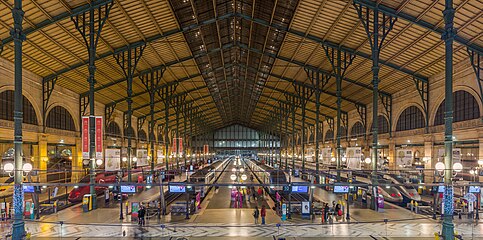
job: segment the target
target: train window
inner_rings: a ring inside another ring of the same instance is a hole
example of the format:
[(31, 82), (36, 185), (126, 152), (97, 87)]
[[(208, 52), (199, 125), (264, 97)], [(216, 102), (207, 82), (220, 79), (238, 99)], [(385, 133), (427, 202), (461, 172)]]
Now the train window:
[(87, 176), (83, 177), (80, 181), (80, 183), (89, 183), (90, 181), (90, 176)]

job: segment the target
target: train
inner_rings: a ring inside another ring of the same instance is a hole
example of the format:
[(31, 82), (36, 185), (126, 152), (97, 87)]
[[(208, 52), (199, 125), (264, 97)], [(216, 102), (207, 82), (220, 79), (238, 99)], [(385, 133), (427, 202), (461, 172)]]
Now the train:
[[(82, 201), (83, 196), (90, 193), (90, 186), (77, 186), (68, 194), (68, 201), (73, 203), (77, 203)], [(131, 181), (136, 182), (144, 182), (151, 173), (149, 166), (143, 166), (131, 170)], [(118, 172), (116, 171), (109, 172), (97, 173), (95, 179), (95, 183), (108, 184), (113, 184), (117, 183)], [(96, 195), (103, 194), (108, 187), (104, 186), (95, 186)], [(165, 177), (168, 181), (174, 179), (175, 174), (176, 174), (175, 170), (169, 170)], [(79, 182), (85, 184), (90, 183), (90, 176), (88, 175), (82, 178)], [(122, 179), (124, 183), (128, 181), (128, 174), (124, 171)], [(155, 171), (159, 171), (165, 168), (165, 166), (159, 166), (155, 168)]]
[(210, 165), (206, 167), (197, 170), (196, 172), (189, 176), (188, 182), (195, 184), (203, 184), (205, 185), (195, 187), (195, 192), (201, 192), (202, 197), (208, 192), (209, 184), (213, 184), (230, 162), (229, 158), (223, 160), (216, 160)]
[(414, 187), (410, 185), (404, 184), (406, 182), (403, 176), (394, 174), (385, 174), (381, 177), (390, 181), (394, 184), (398, 184), (394, 186), (399, 190), (403, 197), (403, 202), (401, 203), (405, 204), (408, 203), (412, 201), (421, 201), (421, 197), (418, 192)]
[[(392, 186), (392, 182), (383, 178), (378, 177), (378, 184), (377, 188), (378, 190), (378, 194), (385, 198), (384, 200), (392, 203), (401, 204), (403, 201), (403, 197), (400, 191), (394, 186)], [(362, 173), (353, 173), (353, 179), (354, 179), (353, 183), (364, 184), (372, 184), (371, 175), (366, 175)], [(347, 182), (347, 172), (341, 172), (342, 181)], [(371, 191), (368, 191), (370, 186), (362, 186), (364, 187), (359, 186), (359, 188), (367, 190), (365, 192), (369, 195), (371, 195)], [(364, 195), (363, 198), (364, 200)]]
[(283, 185), (288, 183), (287, 176), (285, 172), (279, 169), (275, 169), (272, 167), (266, 165), (257, 160), (251, 159), (248, 164), (252, 171), (257, 177), (261, 182), (262, 184), (266, 184), (270, 185), (270, 192), (273, 193), (273, 192), (283, 190)]

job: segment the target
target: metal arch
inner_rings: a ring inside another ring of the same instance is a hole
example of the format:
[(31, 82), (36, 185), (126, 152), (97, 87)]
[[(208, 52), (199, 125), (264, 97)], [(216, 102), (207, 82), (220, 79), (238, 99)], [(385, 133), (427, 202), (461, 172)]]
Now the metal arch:
[[(444, 29), (433, 25), (430, 23), (415, 17), (403, 12), (399, 12), (389, 7), (379, 3), (376, 4), (375, 2), (368, 0), (352, 0), (353, 2), (362, 6), (365, 6), (374, 10), (375, 9), (379, 10), (380, 12), (390, 16), (402, 19), (411, 23), (419, 26), (425, 29), (433, 32), (438, 35), (442, 35), (444, 33)], [(454, 39), (457, 43), (462, 45), (480, 54), (483, 54), (483, 47), (472, 43), (468, 40), (455, 34)]]
[(482, 76), (483, 66), (481, 65), (483, 61), (483, 53), (479, 52), (476, 51), (470, 48), (467, 48), (467, 50), (470, 60), (472, 66), (476, 76), (476, 78), (480, 93), (480, 100), (483, 105), (483, 81)]
[[(324, 46), (339, 48), (345, 52), (351, 53), (356, 55), (370, 60), (372, 55), (355, 50), (345, 46), (339, 46), (339, 44), (332, 42), (323, 40), (319, 37), (296, 30), (283, 27), (276, 24), (271, 24), (261, 19), (257, 19), (237, 12), (236, 16), (240, 17), (248, 21), (252, 21), (261, 25), (265, 26), (269, 26), (283, 32), (287, 32), (302, 38), (308, 39)], [(420, 78), (427, 81), (428, 77), (418, 74), (415, 72), (397, 65), (393, 63), (387, 62), (381, 62), (381, 64), (394, 69), (403, 73)]]
[[(77, 7), (68, 12), (65, 12), (51, 18), (45, 20), (32, 27), (26, 29), (22, 32), (26, 35), (36, 32), (44, 28), (70, 18), (71, 17), (88, 12), (92, 9), (96, 9), (110, 3), (114, 0), (95, 0), (90, 3)], [(1, 41), (0, 45), (6, 45), (13, 42), (13, 38), (10, 36)]]
[(139, 136), (139, 131), (143, 129), (142, 128), (146, 120), (146, 117), (141, 117), (137, 118), (137, 130)]
[[(367, 107), (368, 106), (364, 105), (355, 104), (357, 111), (364, 128), (364, 138), (365, 140), (367, 136), (366, 132), (367, 128)], [(349, 129), (348, 130), (349, 132)]]
[[(42, 86), (42, 93), (43, 91), (42, 100), (43, 100), (42, 107), (43, 130), (44, 134), (46, 129), (46, 124), (45, 124), (47, 117), (47, 111), (49, 107), (49, 101), (55, 87), (56, 81), (57, 83), (57, 79), (56, 77), (53, 81), (45, 83), (43, 81)], [(0, 55), (1, 53), (1, 48), (0, 50)]]
[[(174, 29), (167, 31), (163, 34), (157, 34), (153, 36), (146, 38), (146, 41), (138, 41), (118, 48), (113, 51), (109, 51), (98, 55), (97, 60), (103, 59), (112, 55), (125, 51), (130, 47), (132, 48), (147, 44), (152, 42), (172, 36), (181, 33), (207, 25), (214, 23), (216, 21), (229, 18), (235, 15), (231, 13), (219, 17), (200, 22), (199, 24), (195, 24), (181, 29)], [(87, 63), (81, 62), (55, 72), (56, 73), (44, 77), (43, 81), (49, 81), (56, 76), (58, 76), (70, 71), (76, 69), (85, 65)], [(191, 56), (184, 59), (180, 59), (179, 63), (180, 62), (185, 61), (189, 59), (193, 59), (195, 57)]]
[(420, 96), (422, 103), (423, 110), (425, 115), (425, 119), (426, 123), (425, 124), (425, 133), (429, 133), (429, 84), (428, 82), (424, 82), (414, 77), (413, 76), (413, 80), (415, 84), (417, 90)]
[(115, 110), (116, 104), (114, 103), (115, 104), (105, 105), (105, 122), (106, 130), (108, 125), (112, 120), (113, 122), (113, 115)]
[[(379, 96), (384, 108), (384, 114), (387, 118), (389, 121), (389, 135), (392, 136), (392, 120), (393, 122), (392, 115), (392, 96), (380, 95)], [(374, 123), (374, 120), (373, 121)]]

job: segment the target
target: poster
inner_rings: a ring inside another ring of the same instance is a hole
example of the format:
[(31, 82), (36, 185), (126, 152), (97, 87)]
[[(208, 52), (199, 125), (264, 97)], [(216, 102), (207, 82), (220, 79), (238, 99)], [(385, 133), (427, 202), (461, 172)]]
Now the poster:
[(183, 140), (182, 138), (178, 138), (178, 155), (182, 156), (181, 155), (183, 152)]
[(361, 147), (348, 147), (346, 150), (347, 168), (350, 169), (355, 169), (360, 170), (361, 168), (361, 160), (362, 152)]
[(307, 201), (303, 201), (302, 204), (302, 215), (306, 215), (310, 214), (310, 203)]
[(108, 171), (117, 171), (121, 169), (121, 150), (119, 149), (106, 149), (105, 152), (105, 170)]
[(171, 153), (172, 154), (176, 156), (177, 152), (177, 142), (178, 144), (177, 138), (173, 138), (172, 144), (172, 148)]
[(137, 149), (136, 155), (137, 159), (137, 166), (144, 166), (148, 165), (148, 158), (147, 160), (148, 154), (148, 150), (146, 149)]
[(157, 159), (156, 157), (157, 161), (156, 164), (160, 164), (163, 163), (163, 158), (164, 158), (163, 154), (163, 150), (162, 149), (158, 149), (156, 153)]
[(331, 156), (332, 158), (331, 154), (332, 154), (331, 148), (323, 148), (321, 149), (322, 155), (322, 163), (325, 165), (330, 165), (331, 163)]
[(89, 117), (87, 116), (83, 116), (82, 119), (82, 155), (83, 159), (89, 159), (89, 136)]
[[(453, 163), (455, 163), (457, 162), (461, 163), (462, 157), (462, 153), (460, 148), (453, 148)], [(438, 155), (439, 161), (445, 162), (444, 161), (444, 155), (445, 149), (443, 148), (439, 148), (438, 151)]]
[(396, 164), (398, 167), (402, 167), (411, 166), (413, 161), (413, 154), (412, 150), (402, 149), (400, 149), (396, 151)]
[(96, 116), (95, 119), (95, 143), (96, 159), (102, 159), (103, 157), (103, 120), (102, 116)]

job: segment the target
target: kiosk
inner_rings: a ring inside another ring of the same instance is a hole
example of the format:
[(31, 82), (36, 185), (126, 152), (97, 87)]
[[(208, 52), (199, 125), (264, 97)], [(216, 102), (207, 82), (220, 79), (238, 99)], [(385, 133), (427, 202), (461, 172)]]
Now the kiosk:
[(83, 197), (82, 205), (84, 213), (85, 212), (87, 212), (92, 210), (92, 195), (90, 194), (85, 194)]

